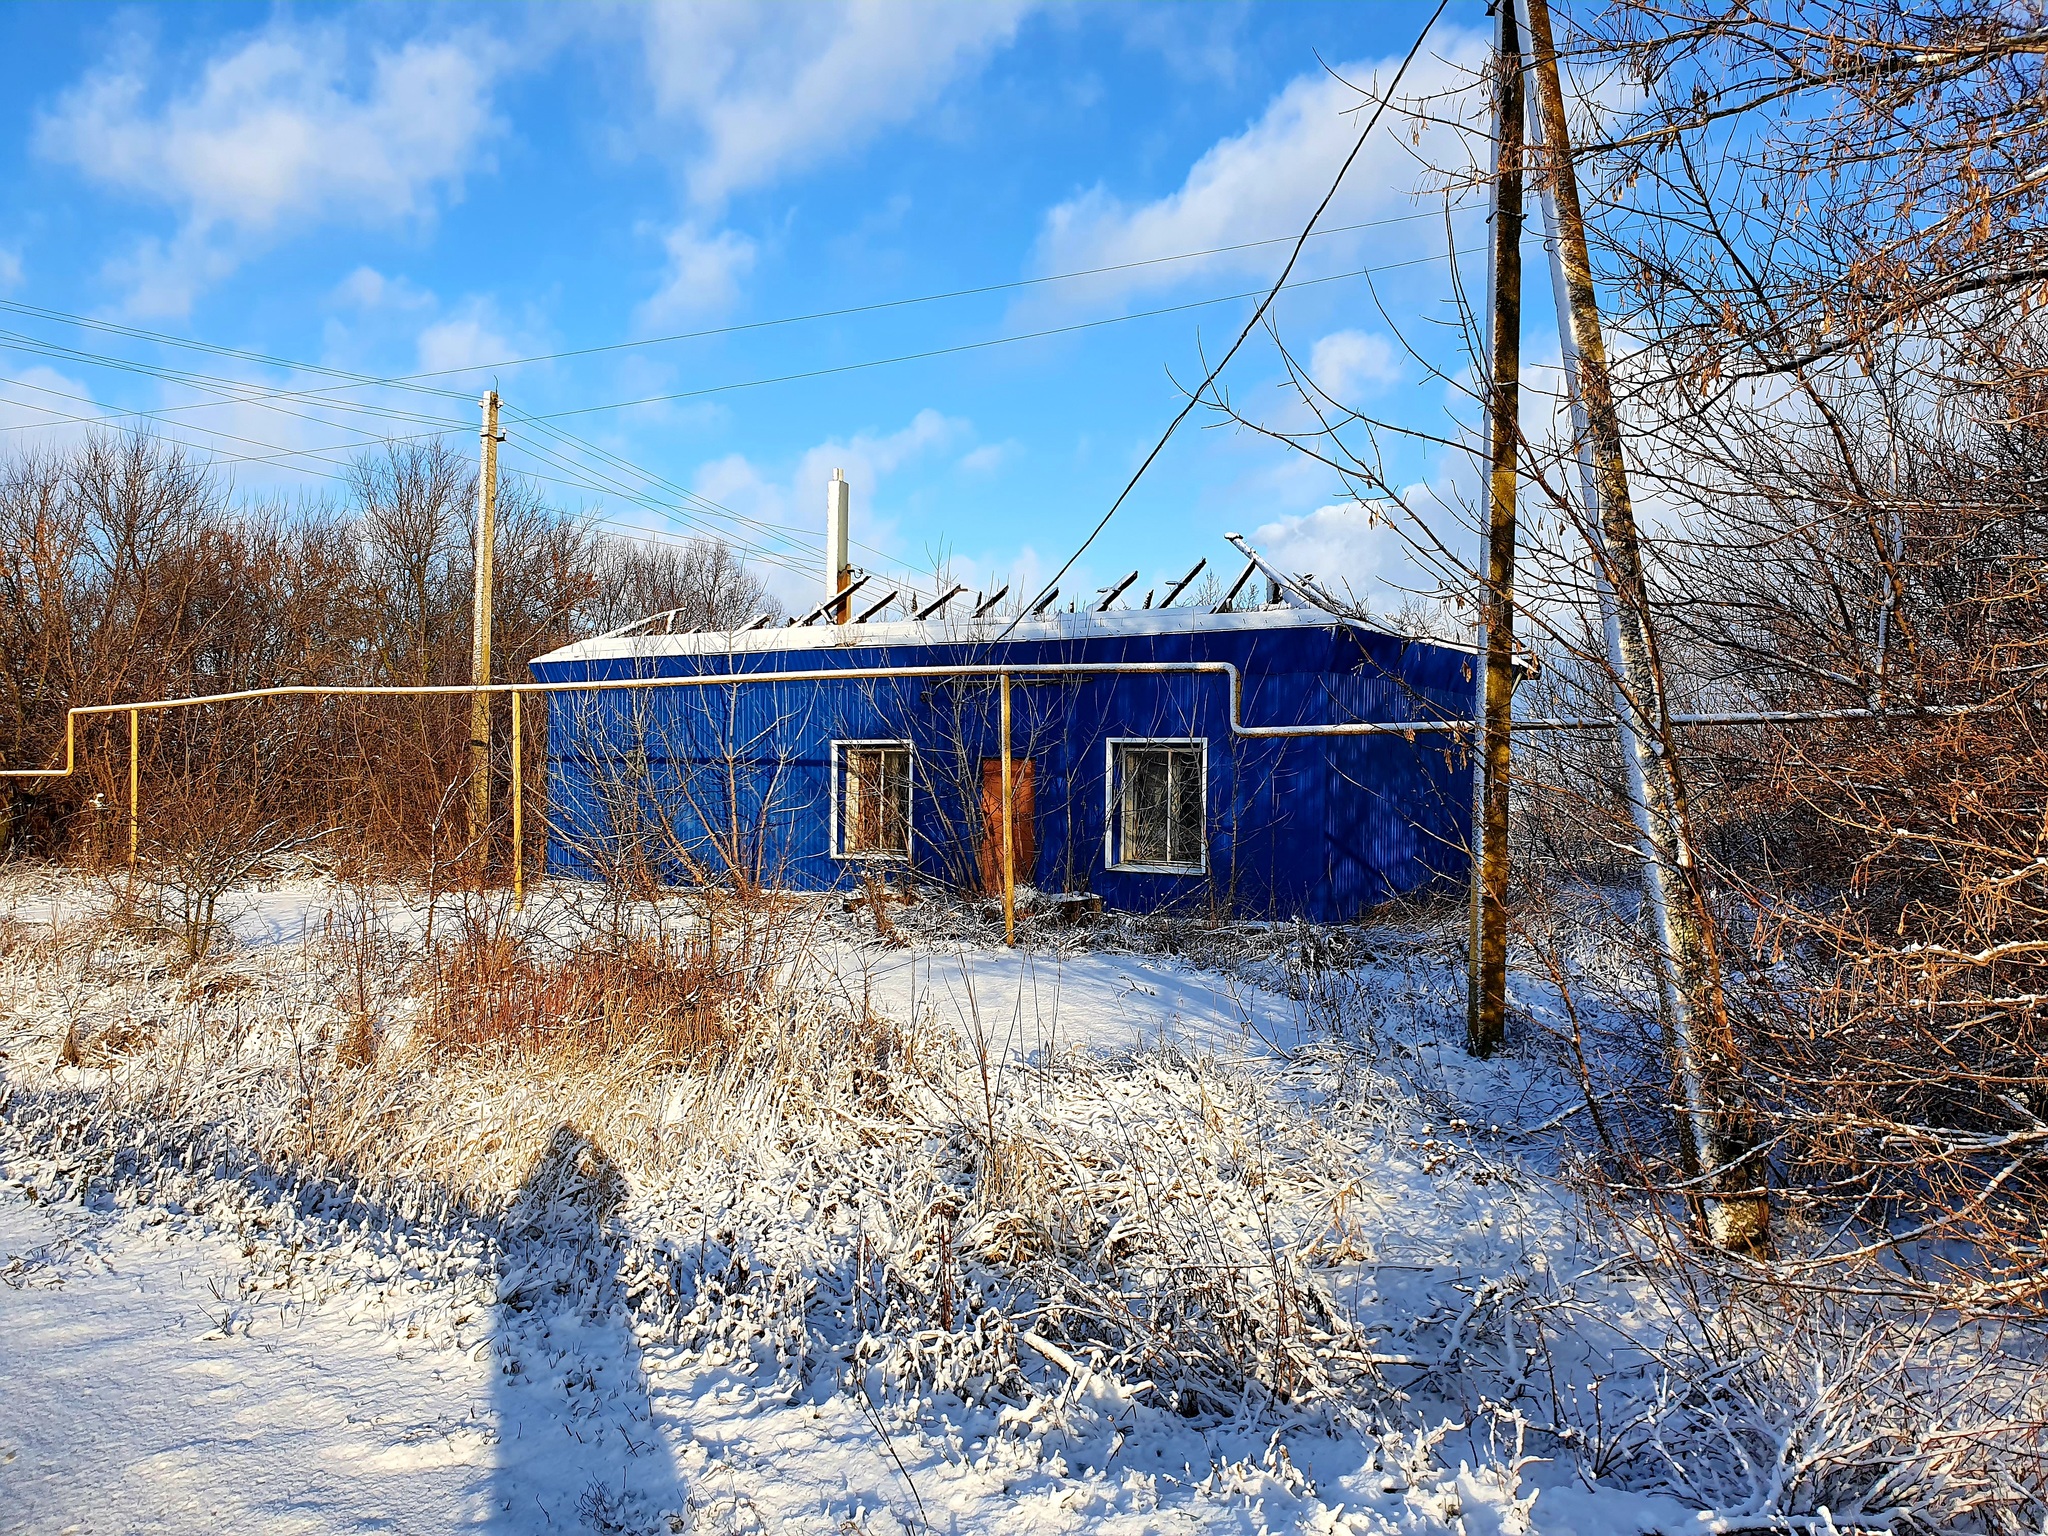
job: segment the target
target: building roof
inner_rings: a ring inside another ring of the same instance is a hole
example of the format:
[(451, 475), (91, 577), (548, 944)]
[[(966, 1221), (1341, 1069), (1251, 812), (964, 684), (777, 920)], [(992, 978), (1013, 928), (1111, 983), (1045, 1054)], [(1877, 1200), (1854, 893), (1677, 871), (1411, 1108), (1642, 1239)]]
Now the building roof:
[[(990, 644), (1002, 637), (1011, 619), (995, 615), (979, 620), (941, 616), (922, 622), (908, 620), (840, 625), (824, 623), (736, 631), (607, 635), (575, 642), (535, 659), (537, 664), (683, 656), (843, 650), (887, 646)], [(1374, 634), (1391, 635), (1390, 631), (1332, 613), (1293, 604), (1217, 613), (1198, 607), (1057, 613), (1016, 623), (1004, 643), (1020, 643), (1124, 637), (1350, 627)], [(1470, 650), (1457, 642), (1429, 641), (1450, 650)]]

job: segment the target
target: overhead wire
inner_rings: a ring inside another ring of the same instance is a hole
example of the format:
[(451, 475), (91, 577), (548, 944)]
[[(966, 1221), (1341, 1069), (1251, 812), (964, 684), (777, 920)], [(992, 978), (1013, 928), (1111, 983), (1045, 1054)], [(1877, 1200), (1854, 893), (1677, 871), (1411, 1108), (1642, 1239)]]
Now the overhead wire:
[(538, 434), (563, 442), (602, 462), (671, 492), (691, 507), (757, 527), (766, 534), (784, 539), (794, 547), (807, 549), (809, 544), (783, 525), (747, 516), (694, 490), (630, 460), (610, 449), (582, 438), (515, 408), (510, 413), (514, 424), (531, 426)]
[[(294, 465), (310, 477), (347, 485), (349, 461), (327, 457), (340, 448), (321, 450), (288, 448), (192, 423), (183, 423), (191, 429), (266, 450), (262, 453), (214, 455), (212, 462), (228, 465), (310, 459), (334, 467), (325, 469)], [(630, 536), (647, 541), (688, 543), (694, 535), (671, 533), (587, 511), (581, 514), (587, 520), (615, 528)], [(10, 400), (9, 404), (44, 414), (52, 424), (93, 424), (96, 418), (81, 417), (29, 400)], [(88, 398), (0, 375), (0, 388), (29, 389), (63, 398), (93, 402)], [(528, 478), (576, 489), (604, 492), (586, 479), (526, 472)], [(666, 509), (655, 505), (652, 509), (666, 513)], [(146, 416), (150, 413), (139, 410), (134, 414)]]
[[(766, 386), (822, 378), (865, 369), (926, 360), (1059, 336), (1264, 296), (1268, 290), (1256, 289), (942, 347), (796, 372), (542, 413), (536, 419), (557, 420), (600, 412), (671, 403)], [(1434, 254), (1370, 267), (1360, 267), (1292, 284), (1292, 291), (1449, 259), (1451, 252)]]
[[(708, 515), (744, 522), (779, 540), (800, 557), (810, 555), (812, 543), (802, 532), (762, 519), (753, 519), (680, 483), (638, 465), (608, 449), (567, 432), (556, 425), (516, 410), (511, 413), (515, 425), (524, 424), (547, 436), (566, 439), (589, 454), (605, 460), (681, 499), (687, 507), (703, 509)], [(915, 578), (925, 573), (875, 546), (859, 539), (851, 543), (884, 564), (892, 566)]]
[[(565, 416), (675, 401), (770, 384), (801, 381), (851, 371), (993, 347), (1225, 303), (1261, 295), (1265, 290), (1250, 291), (1030, 332), (893, 357), (833, 366), (775, 377), (707, 387), (697, 390), (553, 413), (516, 412), (518, 419), (539, 428), (560, 430), (556, 424)], [(1455, 258), (1464, 252), (1451, 251), (1325, 275), (1292, 285), (1295, 291), (1331, 282)], [(699, 494), (654, 475), (652, 479), (681, 495), (695, 497)], [(886, 560), (890, 558), (883, 552), (856, 539), (855, 543)], [(909, 564), (893, 561), (901, 569), (918, 574)]]
[[(263, 454), (234, 456), (229, 462), (269, 462), (297, 458), (332, 463), (331, 453), (366, 448), (394, 440), (389, 433), (370, 434), (365, 427), (333, 420), (312, 410), (289, 408), (259, 389), (237, 380), (138, 363), (132, 360), (59, 347), (46, 351), (33, 347), (23, 347), (11, 333), (0, 332), (0, 346), (46, 355), (60, 354), (69, 360), (140, 373), (215, 396), (202, 405), (246, 404), (294, 418), (361, 434), (355, 440), (326, 449), (287, 449), (189, 420), (177, 424), (206, 435), (271, 450)], [(427, 423), (435, 428), (397, 441), (476, 430), (471, 424), (409, 412), (386, 411), (354, 401), (321, 400), (324, 409), (395, 419), (408, 425)], [(692, 497), (726, 518), (793, 543), (791, 535), (779, 526), (754, 519), (690, 493)], [(8, 380), (16, 386), (84, 403), (96, 403), (86, 397), (21, 380)], [(706, 531), (722, 536), (760, 556), (770, 552), (741, 538), (730, 538), (730, 530), (707, 525), (702, 518), (691, 519)], [(630, 494), (616, 483), (600, 487), (581, 480), (542, 475), (538, 477), (610, 494)], [(122, 415), (162, 421), (170, 410), (193, 408), (189, 406), (150, 410), (139, 407)], [(563, 431), (555, 434), (594, 452), (604, 452)], [(646, 498), (629, 495), (629, 499), (662, 511)], [(89, 424), (93, 419), (66, 415), (62, 419)], [(651, 473), (629, 465), (635, 472), (652, 479)], [(573, 471), (574, 466), (558, 458), (554, 462)], [(613, 453), (607, 456), (622, 464), (629, 463)]]
[[(223, 429), (185, 420), (176, 424), (183, 429), (265, 450), (262, 454), (222, 456), (221, 462), (234, 463), (274, 462), (280, 459), (307, 459), (341, 466), (347, 462), (334, 460), (330, 455), (389, 441), (402, 441), (414, 439), (368, 438), (323, 448), (287, 448)], [(0, 383), (19, 389), (90, 405), (100, 404), (92, 398), (15, 377), (0, 375)], [(69, 423), (86, 426), (102, 424), (105, 418), (53, 412), (28, 402), (21, 401)], [(136, 406), (115, 419), (162, 420), (163, 412)], [(420, 437), (445, 435), (456, 428), (451, 427), (414, 435)], [(337, 425), (320, 419), (318, 425)]]
[[(67, 346), (62, 343), (0, 329), (0, 345), (10, 350), (121, 372), (133, 373), (198, 388), (232, 391), (240, 403), (262, 404), (285, 410), (278, 402), (295, 401), (415, 423), (447, 423), (450, 418), (429, 416), (400, 407), (329, 398), (316, 391), (274, 390), (254, 381), (181, 369), (128, 357)], [(167, 408), (169, 415), (210, 408), (219, 402), (203, 401)], [(106, 419), (114, 420), (127, 413), (116, 412)], [(450, 392), (447, 399), (467, 398)]]
[(798, 565), (788, 553), (733, 534), (730, 530), (716, 525), (703, 516), (679, 511), (615, 478), (594, 472), (544, 447), (527, 442), (519, 446), (524, 453), (564, 471), (567, 477), (538, 475), (534, 478), (551, 479), (624, 500), (677, 521), (686, 521), (732, 545), (738, 552), (760, 561), (799, 574), (808, 574), (808, 565)]
[[(317, 448), (292, 448), (188, 419), (176, 424), (183, 429), (261, 452), (215, 453), (215, 463), (232, 464), (288, 462), (307, 475), (346, 484), (349, 460), (333, 456), (393, 442), (411, 441), (476, 429), (465, 422), (405, 437), (361, 436), (349, 442)], [(530, 479), (624, 499), (665, 516), (675, 516), (671, 508), (615, 482), (601, 484), (576, 471), (581, 467), (551, 454), (549, 461), (566, 474), (528, 471)], [(805, 571), (786, 556), (697, 518), (698, 535), (712, 533), (753, 557), (800, 575)], [(0, 385), (85, 404), (98, 404), (90, 398), (23, 379), (0, 376)], [(15, 405), (39, 412), (53, 423), (92, 425), (100, 419), (64, 412), (34, 401), (14, 400)], [(586, 513), (594, 521), (608, 523), (637, 536), (649, 538), (672, 537), (640, 526)], [(302, 411), (283, 410), (272, 402), (253, 402), (293, 418), (359, 431)], [(163, 412), (138, 407), (124, 415), (161, 421)], [(189, 388), (214, 388), (189, 378), (175, 380)], [(237, 403), (230, 393), (217, 403)], [(760, 525), (780, 533), (775, 524)]]
[[(447, 399), (467, 398), (461, 392), (421, 386), (416, 379), (469, 370), (442, 370), (432, 375), (378, 377), (184, 338), (9, 301), (0, 301), (0, 309), (60, 320), (98, 330), (273, 366), (336, 377), (344, 383), (315, 390), (276, 390), (248, 381), (93, 352), (21, 333), (0, 331), (0, 346), (34, 355), (153, 377), (217, 398), (149, 410), (137, 408), (91, 418), (47, 412), (57, 419), (88, 425), (137, 417), (168, 423), (173, 415), (237, 404), (251, 406), (358, 434), (357, 440), (318, 450), (290, 449), (190, 422), (181, 423), (210, 436), (267, 450), (263, 454), (237, 456), (232, 462), (276, 462), (300, 458), (333, 464), (329, 454), (365, 448), (392, 439), (389, 433), (371, 436), (366, 427), (287, 407), (280, 402), (294, 399), (312, 407), (429, 429), (396, 440), (413, 440), (473, 429), (470, 424), (411, 410), (336, 398), (339, 389), (378, 386), (409, 389)], [(1258, 289), (912, 353), (864, 360), (774, 377), (729, 382), (692, 390), (549, 413), (517, 412), (517, 418), (557, 438), (573, 451), (601, 459), (671, 493), (709, 514), (801, 550), (800, 536), (785, 526), (742, 514), (560, 427), (561, 418), (641, 405), (663, 403), (958, 354), (1120, 324), (1258, 296)], [(1063, 280), (1259, 246), (1278, 241), (1257, 241), (1094, 269), (905, 300), (885, 301), (844, 311), (852, 313)], [(705, 527), (704, 518), (680, 513), (619, 485), (615, 478), (550, 454), (548, 461), (570, 472), (572, 479), (543, 475), (537, 477), (605, 494), (625, 495), (646, 508)], [(1294, 284), (1296, 289), (1454, 257), (1454, 252), (1336, 273)], [(734, 332), (828, 316), (838, 312), (722, 328)], [(96, 401), (13, 379), (15, 385), (90, 404)], [(915, 568), (863, 542), (861, 548), (914, 575)], [(567, 356), (657, 343), (625, 343), (550, 356)], [(757, 558), (770, 558), (770, 550), (741, 538)], [(578, 468), (609, 484), (601, 485), (573, 478)], [(1291, 271), (1306, 237), (1298, 237), (1287, 270)], [(1342, 228), (1363, 228), (1402, 220), (1386, 219)], [(789, 568), (787, 559), (777, 557), (771, 562)], [(0, 430), (22, 430), (26, 423)], [(723, 538), (727, 530), (710, 528)]]
[[(0, 312), (12, 312), (266, 365), (321, 372), (353, 384), (417, 388), (425, 392), (461, 397), (465, 392), (425, 387), (418, 381), (503, 370), (533, 364), (622, 351), (641, 350), (691, 340), (704, 339), (1035, 287), (1282, 244), (1297, 237), (1279, 236), (1045, 275), (703, 329), (401, 375), (373, 376), (323, 365), (311, 365), (247, 349), (235, 348), (12, 300), (0, 299)], [(1318, 236), (1330, 236), (1434, 218), (1434, 212), (1425, 211), (1356, 222), (1317, 231)]]
[[(1042, 602), (1105, 529), (1187, 416), (1191, 413), (1261, 321), (1287, 282), (1317, 223), (1329, 205), (1387, 107), (1438, 18), (1448, 6), (1448, 0), (1441, 0), (1425, 23), (1329, 187), (1296, 240), (1283, 269), (1224, 356), (1210, 370), (1200, 386), (1194, 390), (1095, 527), (1055, 573), (1037, 601)], [(1006, 627), (999, 639), (1009, 634), (1032, 608), (1027, 605)]]
[[(298, 461), (294, 467), (316, 478), (347, 484), (350, 460), (332, 457), (346, 450), (393, 440), (384, 438), (320, 449), (287, 447), (192, 421), (182, 426), (212, 437), (263, 451), (255, 453), (217, 454), (214, 461), (229, 464)], [(615, 484), (596, 484), (586, 475), (578, 475), (574, 464), (556, 459), (556, 465), (569, 471), (564, 476), (529, 471), (529, 478), (605, 495), (618, 496), (664, 515), (672, 515), (668, 507)], [(729, 536), (727, 529), (709, 528), (749, 554), (802, 575), (803, 569), (781, 554)], [(97, 403), (84, 396), (0, 375), (0, 385), (85, 403)], [(32, 401), (15, 400), (15, 405), (39, 412), (55, 423), (88, 424), (92, 420)], [(683, 538), (586, 512), (593, 521), (607, 523), (638, 536), (652, 539)], [(144, 409), (132, 413), (147, 419), (155, 414)]]
[[(610, 454), (557, 426), (562, 417), (691, 398), (962, 353), (1171, 314), (1257, 296), (1258, 289), (1061, 326), (884, 358), (865, 360), (787, 375), (709, 386), (696, 390), (553, 413), (518, 412), (520, 420), (553, 428), (590, 453)], [(210, 390), (224, 398), (185, 406), (167, 407), (156, 411), (130, 410), (100, 418), (109, 421), (137, 415), (164, 421), (170, 411), (186, 411), (225, 404), (246, 404), (346, 430), (358, 429), (279, 404), (282, 399), (311, 400), (319, 391), (268, 391), (241, 380), (171, 368), (52, 344), (42, 345), (34, 339), (16, 339), (13, 333), (0, 332), (0, 346), (153, 376), (199, 390)], [(429, 424), (437, 430), (414, 435), (421, 437), (470, 430), (469, 424), (322, 396), (318, 405), (331, 410), (365, 413), (410, 424)], [(786, 529), (749, 518), (633, 464), (632, 471), (716, 509), (719, 514), (740, 523), (774, 530), (779, 537), (794, 538)], [(1294, 284), (1296, 289), (1449, 258), (1441, 253), (1376, 267), (1354, 269)], [(286, 360), (272, 360), (277, 366), (303, 366), (310, 371), (326, 371), (322, 365), (295, 365)], [(865, 543), (862, 547), (888, 562), (893, 558)], [(372, 446), (377, 439), (367, 438), (348, 447)], [(210, 435), (232, 435), (190, 424)], [(278, 457), (290, 456), (287, 450), (278, 450)], [(613, 453), (614, 462), (629, 464)], [(363, 382), (380, 382), (363, 376)], [(915, 569), (895, 561), (905, 570)]]
[[(685, 400), (964, 353), (1123, 324), (1260, 296), (1265, 290), (1244, 291), (910, 353), (861, 360), (819, 368), (545, 413), (529, 413), (526, 419), (558, 421), (568, 417)], [(237, 403), (260, 404), (289, 399), (310, 399), (324, 392), (268, 390), (246, 381), (147, 364), (137, 360), (87, 352), (32, 338), (9, 340), (18, 333), (0, 332), (0, 345), (43, 355), (62, 355), (81, 362), (184, 382), (201, 382), (238, 390)], [(1458, 252), (1440, 252), (1395, 262), (1359, 267), (1291, 284), (1294, 291), (1329, 283), (1452, 259)], [(322, 398), (320, 403), (332, 409), (364, 411), (421, 422), (447, 421), (397, 409)], [(209, 408), (219, 401), (166, 407), (159, 415)], [(324, 366), (279, 360), (276, 365), (325, 372)], [(392, 383), (404, 387), (399, 381), (357, 376), (364, 385)], [(113, 411), (100, 420), (115, 423), (133, 411)], [(468, 398), (454, 391), (435, 391), (446, 398)]]

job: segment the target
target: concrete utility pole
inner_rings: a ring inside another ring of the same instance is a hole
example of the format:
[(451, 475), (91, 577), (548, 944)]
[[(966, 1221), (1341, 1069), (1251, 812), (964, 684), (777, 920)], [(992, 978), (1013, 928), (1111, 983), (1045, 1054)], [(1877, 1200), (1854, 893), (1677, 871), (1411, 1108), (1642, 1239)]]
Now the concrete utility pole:
[(1513, 590), (1516, 536), (1525, 102), (1521, 47), (1513, 0), (1500, 0), (1495, 89), (1496, 111), (1489, 342), (1489, 507), (1482, 595), (1483, 643), (1481, 688), (1482, 721), (1474, 765), (1482, 777), (1471, 982), (1468, 1005), (1468, 1051), (1488, 1057), (1504, 1040), (1507, 958), (1508, 837), (1514, 649)]
[[(1625, 789), (1637, 838), (1638, 853), (1646, 873), (1657, 869), (1657, 854), (1652, 836), (1643, 763), (1647, 760), (1639, 738), (1643, 735), (1627, 701), (1617, 602), (1607, 572), (1597, 510), (1600, 502), (1584, 402), (1579, 385), (1579, 360), (1573, 340), (1570, 299), (1559, 246), (1555, 199), (1548, 184), (1539, 180), (1539, 196), (1555, 314), (1585, 518), (1583, 530), (1595, 556), (1593, 574), (1613, 686), (1611, 692), (1625, 773)], [(1644, 882), (1654, 940), (1658, 948), (1659, 1014), (1668, 1036), (1675, 1028), (1678, 1008), (1674, 967), (1668, 945), (1662, 880), (1648, 877)], [(1539, 104), (1529, 101), (1529, 148), (1539, 155), (1544, 145)]]
[[(491, 682), (493, 565), (498, 444), (504, 439), (499, 427), (500, 398), (494, 389), (483, 397), (478, 502), (473, 629), (472, 683), (482, 688)], [(489, 865), (488, 833), (491, 819), (491, 792), (489, 769), (490, 695), (481, 692), (471, 695), (471, 833), (480, 885)]]
[(1689, 835), (1689, 818), (1628, 485), (1620, 425), (1599, 318), (1581, 199), (1576, 178), (1548, 0), (1527, 0), (1532, 63), (1569, 307), (1571, 336), (1593, 465), (1600, 541), (1593, 551), (1615, 593), (1622, 712), (1637, 725), (1623, 740), (1635, 750), (1642, 776), (1653, 858), (1644, 871), (1650, 906), (1664, 921), (1663, 947), (1673, 968), (1671, 1045), (1687, 1154), (1699, 1172), (1709, 1240), (1724, 1251), (1754, 1250), (1768, 1240), (1769, 1208), (1741, 1095), (1710, 915)]
[[(850, 486), (839, 468), (835, 468), (828, 486), (825, 595), (828, 600), (847, 591), (852, 582), (849, 562)], [(831, 622), (845, 625), (851, 617), (851, 598), (842, 598), (829, 609)]]

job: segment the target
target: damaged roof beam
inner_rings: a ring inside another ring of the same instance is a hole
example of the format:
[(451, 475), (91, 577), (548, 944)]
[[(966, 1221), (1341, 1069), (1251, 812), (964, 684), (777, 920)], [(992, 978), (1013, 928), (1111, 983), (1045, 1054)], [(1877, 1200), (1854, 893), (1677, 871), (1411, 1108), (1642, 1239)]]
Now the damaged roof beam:
[(876, 614), (899, 596), (898, 589), (891, 589), (886, 595), (863, 611), (853, 622), (857, 624), (864, 624)]
[(1134, 570), (1112, 586), (1097, 590), (1102, 596), (1102, 601), (1098, 604), (1097, 612), (1107, 612), (1118, 597), (1135, 582), (1139, 574), (1138, 570)]
[(795, 625), (806, 626), (825, 616), (847, 599), (870, 580), (869, 574), (862, 573), (831, 597), (798, 620), (792, 621)]
[(1173, 602), (1206, 566), (1206, 557), (1203, 557), (1181, 578), (1170, 586), (1159, 604), (1160, 608), (1170, 607)]
[(966, 590), (963, 584), (956, 583), (951, 589), (945, 592), (929, 604), (914, 613), (914, 618), (919, 621), (927, 620), (939, 613), (952, 599)]

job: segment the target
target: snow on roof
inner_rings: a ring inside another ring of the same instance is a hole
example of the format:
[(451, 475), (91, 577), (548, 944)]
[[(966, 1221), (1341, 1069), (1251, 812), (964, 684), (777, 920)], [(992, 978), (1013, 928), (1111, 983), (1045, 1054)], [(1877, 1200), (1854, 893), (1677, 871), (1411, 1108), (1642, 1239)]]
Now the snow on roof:
[[(1002, 636), (1011, 619), (996, 614), (980, 620), (942, 616), (930, 620), (838, 625), (823, 623), (736, 631), (602, 636), (569, 644), (536, 659), (537, 663), (577, 662), (669, 656), (822, 650), (933, 644), (990, 644)], [(1352, 626), (1374, 633), (1389, 633), (1358, 621), (1304, 606), (1283, 605), (1217, 613), (1194, 607), (1058, 613), (1019, 622), (1006, 638), (1010, 643), (1101, 638)]]

